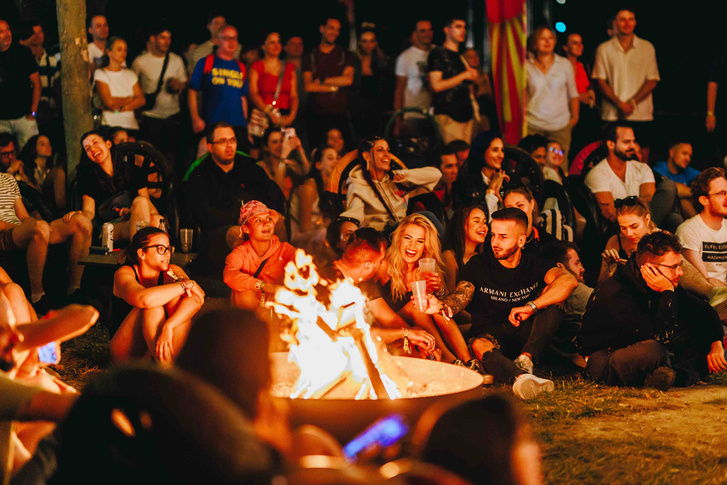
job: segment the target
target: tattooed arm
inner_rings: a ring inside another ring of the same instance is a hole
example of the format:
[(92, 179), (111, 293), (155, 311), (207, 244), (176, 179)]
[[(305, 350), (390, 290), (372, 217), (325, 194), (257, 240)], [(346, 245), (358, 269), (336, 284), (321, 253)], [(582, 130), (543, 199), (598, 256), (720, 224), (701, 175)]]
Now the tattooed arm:
[(439, 313), (441, 305), (445, 305), (445, 312), (447, 307), (452, 310), (445, 315), (450, 318), (455, 314), (466, 308), (471, 301), (474, 294), (475, 288), (472, 283), (465, 281), (460, 281), (454, 291), (445, 297), (441, 301), (432, 295), (428, 295), (428, 305), (424, 312), (431, 314)]

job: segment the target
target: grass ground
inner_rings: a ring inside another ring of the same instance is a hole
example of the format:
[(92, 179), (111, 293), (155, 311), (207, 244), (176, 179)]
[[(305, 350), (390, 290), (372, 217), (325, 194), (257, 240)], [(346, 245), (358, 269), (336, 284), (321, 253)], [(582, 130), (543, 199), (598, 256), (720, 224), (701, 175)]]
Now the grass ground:
[[(727, 422), (727, 376), (723, 375), (688, 389), (673, 389), (665, 393), (648, 389), (613, 388), (595, 384), (578, 376), (555, 377), (556, 389), (554, 393), (540, 396), (524, 405), (542, 449), (545, 483), (555, 484), (727, 484), (727, 435), (723, 427)], [(61, 363), (54, 368), (65, 381), (79, 389), (95, 375), (108, 367), (108, 331), (100, 326), (95, 326), (86, 334), (64, 345)]]

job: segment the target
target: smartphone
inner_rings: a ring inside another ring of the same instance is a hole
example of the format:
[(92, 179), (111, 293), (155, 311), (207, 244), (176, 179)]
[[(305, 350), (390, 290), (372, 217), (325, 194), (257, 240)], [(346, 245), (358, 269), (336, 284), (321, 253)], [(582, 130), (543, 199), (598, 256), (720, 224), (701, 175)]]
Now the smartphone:
[(287, 138), (291, 138), (296, 136), (296, 132), (295, 128), (289, 128), (285, 129), (285, 137)]
[(392, 414), (375, 422), (343, 447), (343, 453), (349, 461), (355, 462), (359, 454), (364, 451), (375, 445), (385, 448), (394, 444), (406, 435), (409, 429), (404, 416), (399, 414)]
[(52, 342), (43, 346), (38, 349), (38, 354), (39, 362), (49, 364), (57, 364), (59, 360), (57, 350), (57, 346), (56, 342)]

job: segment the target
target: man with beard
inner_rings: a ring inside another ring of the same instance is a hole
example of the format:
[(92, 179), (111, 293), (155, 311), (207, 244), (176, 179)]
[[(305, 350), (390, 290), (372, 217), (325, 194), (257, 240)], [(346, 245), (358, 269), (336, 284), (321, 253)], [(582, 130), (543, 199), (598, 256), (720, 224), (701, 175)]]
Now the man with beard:
[(680, 225), (676, 232), (680, 238), (683, 245), (683, 256), (698, 269), (712, 285), (722, 287), (727, 286), (727, 219), (727, 182), (724, 169), (712, 167), (707, 169), (697, 176), (691, 185), (692, 194), (694, 205), (701, 212)]
[(321, 43), (305, 55), (302, 68), (305, 92), (309, 94), (309, 117), (308, 121), (309, 141), (312, 147), (317, 147), (322, 140), (323, 134), (333, 127), (338, 128), (346, 138), (346, 145), (351, 146), (353, 142), (351, 138), (352, 130), (348, 113), (349, 97), (348, 92), (354, 78), (354, 59), (351, 53), (335, 44), (340, 34), (341, 23), (338, 19), (328, 16), (319, 28), (321, 36)]
[(608, 156), (589, 171), (585, 179), (586, 186), (594, 193), (604, 217), (610, 221), (616, 221), (616, 212), (614, 201), (631, 196), (637, 196), (649, 205), (653, 221), (658, 227), (674, 232), (683, 220), (679, 212), (677, 190), (674, 183), (667, 179), (662, 180), (657, 188), (653, 173), (649, 166), (638, 161), (636, 153), (636, 142), (632, 127), (625, 122), (619, 121), (608, 126), (605, 132), (605, 142), (608, 149)]
[(481, 360), (483, 369), (498, 381), (512, 385), (514, 394), (523, 399), (529, 399), (543, 392), (551, 392), (554, 388), (553, 381), (532, 376), (533, 361), (538, 361), (558, 328), (561, 310), (558, 305), (567, 299), (578, 284), (575, 277), (552, 262), (521, 251), (525, 244), (528, 221), (526, 214), (518, 208), (508, 208), (492, 213), (491, 232), (491, 249), (472, 257), (461, 271), (456, 289), (441, 301), (430, 295), (426, 313), (439, 312), (449, 318), (466, 307), (472, 315), (472, 326), (469, 336), (469, 345), (476, 358)]
[(589, 356), (586, 371), (592, 378), (610, 385), (645, 385), (666, 391), (671, 385), (690, 386), (709, 372), (716, 373), (727, 370), (719, 318), (714, 309), (679, 286), (682, 271), (681, 244), (676, 236), (664, 231), (656, 231), (643, 237), (627, 263), (619, 267), (613, 275), (596, 289), (584, 315), (582, 331), (578, 338), (581, 355)]

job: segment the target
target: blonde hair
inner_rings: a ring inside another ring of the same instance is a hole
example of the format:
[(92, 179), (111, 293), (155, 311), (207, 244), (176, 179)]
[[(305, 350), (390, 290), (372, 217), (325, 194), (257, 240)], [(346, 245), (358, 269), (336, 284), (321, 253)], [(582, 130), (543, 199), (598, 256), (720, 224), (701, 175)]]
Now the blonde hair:
[(421, 214), (411, 214), (404, 219), (393, 233), (391, 237), (391, 243), (387, 251), (387, 259), (389, 264), (388, 271), (388, 275), (390, 279), (392, 296), (394, 301), (403, 299), (406, 293), (406, 263), (403, 258), (400, 251), (400, 246), (403, 234), (407, 226), (412, 225), (417, 225), (425, 229), (424, 248), (422, 258), (431, 258), (435, 259), (438, 273), (442, 279), (442, 284), (444, 289), (443, 270), (443, 265), (441, 257), (441, 248), (436, 228), (430, 220)]

